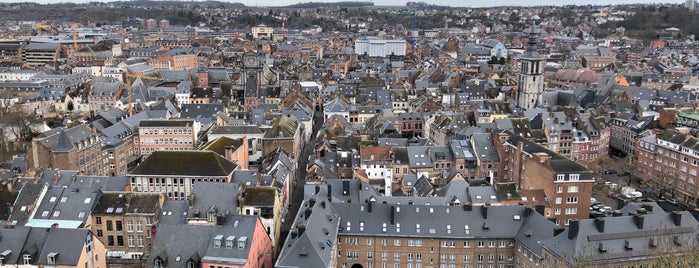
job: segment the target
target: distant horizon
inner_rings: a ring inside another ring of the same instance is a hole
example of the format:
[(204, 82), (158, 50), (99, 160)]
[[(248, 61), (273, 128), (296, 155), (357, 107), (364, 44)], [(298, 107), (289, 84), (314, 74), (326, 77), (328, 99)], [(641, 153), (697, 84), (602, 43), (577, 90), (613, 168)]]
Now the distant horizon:
[[(320, 1), (276, 0), (258, 0), (254, 1), (250, 0), (232, 1), (219, 1), (217, 2), (240, 3), (250, 7), (280, 7), (309, 2), (320, 3), (349, 2), (373, 2), (375, 6), (405, 6), (407, 2), (423, 2), (427, 4), (443, 6), (473, 8), (502, 7), (510, 6), (515, 7), (556, 6), (574, 5), (578, 6), (591, 5), (599, 6), (616, 5), (645, 4), (683, 4), (685, 1), (669, 0), (643, 0), (639, 1), (633, 0), (614, 0), (610, 1), (594, 0), (587, 0), (577, 1), (570, 3), (566, 1), (544, 0), (477, 0), (439, 0), (410, 1), (398, 0), (360, 1), (344, 1), (340, 0)], [(93, 2), (101, 2), (105, 3), (114, 2), (129, 2), (129, 0), (111, 0), (105, 1), (83, 0), (72, 1), (60, 0), (40, 0), (28, 1), (0, 0), (0, 3), (23, 3), (32, 2), (42, 4), (76, 3), (83, 4)], [(178, 1), (181, 2), (207, 2), (206, 1), (198, 1)], [(179, 0), (169, 0), (173, 2)]]

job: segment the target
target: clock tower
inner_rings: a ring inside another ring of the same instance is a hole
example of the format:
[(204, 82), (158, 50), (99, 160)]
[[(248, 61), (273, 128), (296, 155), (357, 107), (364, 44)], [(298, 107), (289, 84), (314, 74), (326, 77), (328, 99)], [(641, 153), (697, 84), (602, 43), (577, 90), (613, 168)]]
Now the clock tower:
[(258, 107), (260, 103), (260, 93), (261, 75), (263, 70), (260, 57), (254, 52), (247, 52), (243, 55), (244, 91), (244, 97), (245, 107), (248, 109), (253, 109)]

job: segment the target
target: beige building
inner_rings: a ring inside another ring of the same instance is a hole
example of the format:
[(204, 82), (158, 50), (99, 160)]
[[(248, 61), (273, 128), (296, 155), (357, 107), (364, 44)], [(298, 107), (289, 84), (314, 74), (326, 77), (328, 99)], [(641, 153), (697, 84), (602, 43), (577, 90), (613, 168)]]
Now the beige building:
[(152, 120), (141, 120), (139, 127), (138, 146), (140, 154), (146, 157), (155, 151), (179, 151), (192, 150), (196, 148), (197, 134), (200, 129), (199, 123), (194, 120), (164, 120), (154, 119)]
[(271, 39), (274, 29), (275, 28), (271, 27), (261, 24), (260, 25), (252, 27), (251, 26), (251, 31), (254, 39), (264, 38), (265, 39)]
[(107, 256), (111, 259), (133, 259), (138, 260), (144, 254), (151, 239), (151, 229), (157, 220), (159, 212), (164, 201), (164, 196), (156, 193), (104, 193), (92, 213), (93, 223), (90, 229), (105, 246), (107, 251)]

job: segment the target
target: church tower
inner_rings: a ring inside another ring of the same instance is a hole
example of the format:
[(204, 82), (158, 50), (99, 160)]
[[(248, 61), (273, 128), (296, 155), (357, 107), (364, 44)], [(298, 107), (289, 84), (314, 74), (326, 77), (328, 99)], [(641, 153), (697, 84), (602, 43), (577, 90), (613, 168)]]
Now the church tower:
[(519, 89), (517, 93), (517, 107), (523, 109), (528, 109), (536, 107), (539, 101), (544, 88), (543, 74), (544, 64), (544, 58), (537, 53), (537, 49), (539, 40), (540, 33), (538, 29), (532, 27), (524, 32), (528, 34), (528, 40), (524, 54), (520, 59), (520, 64), (521, 66), (519, 78)]

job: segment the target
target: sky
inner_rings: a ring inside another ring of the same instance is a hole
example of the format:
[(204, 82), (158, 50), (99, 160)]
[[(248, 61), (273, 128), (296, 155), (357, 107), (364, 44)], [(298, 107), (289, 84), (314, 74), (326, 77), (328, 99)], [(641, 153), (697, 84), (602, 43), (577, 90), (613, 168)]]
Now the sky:
[[(679, 4), (685, 2), (681, 0), (576, 0), (574, 1), (570, 0), (566, 1), (556, 0), (421, 0), (425, 3), (447, 6), (470, 7), (508, 6), (525, 6), (548, 5), (568, 5), (572, 4), (579, 5), (597, 5), (620, 4), (661, 3)], [(219, 0), (226, 2), (235, 2), (242, 3), (248, 6), (281, 6), (299, 3), (311, 2), (337, 2), (337, 0), (236, 0)], [(401, 0), (374, 0), (375, 5), (395, 5), (402, 6), (409, 1)], [(45, 3), (70, 2), (90, 2), (98, 0), (80, 0), (74, 1), (58, 0), (28, 0), (32, 2)], [(24, 2), (17, 0), (0, 0), (0, 3), (17, 2)], [(418, 3), (420, 0), (412, 0)]]

